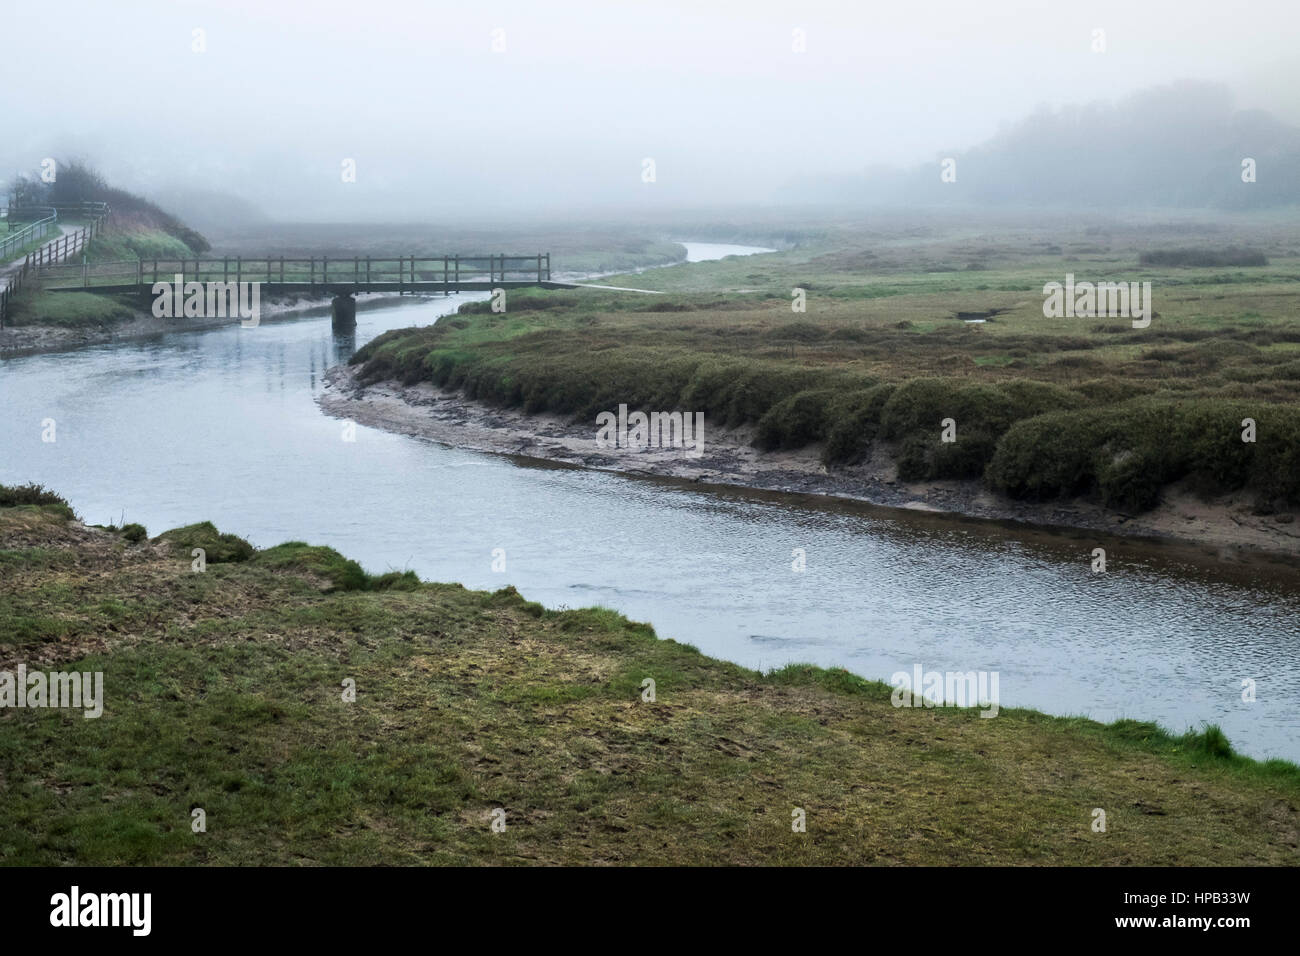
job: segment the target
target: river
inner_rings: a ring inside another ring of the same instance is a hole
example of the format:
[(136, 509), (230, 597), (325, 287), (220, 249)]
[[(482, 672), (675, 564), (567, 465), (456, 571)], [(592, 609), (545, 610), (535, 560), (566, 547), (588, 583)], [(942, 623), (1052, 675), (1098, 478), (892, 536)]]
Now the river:
[[(343, 440), (343, 422), (322, 415), (315, 403), (326, 370), (383, 330), (433, 322), (473, 295), (361, 310), (355, 340), (335, 338), (325, 315), (0, 361), (0, 483), (40, 482), (66, 496), (89, 523), (140, 521), (152, 533), (207, 518), (263, 547), (295, 538), (330, 545), (374, 571), (411, 568), (424, 578), (492, 589), (508, 584), (551, 607), (609, 606), (712, 655), (763, 669), (798, 660), (840, 666), (878, 680), (911, 669), (999, 672), (1001, 706), (1027, 706), (1051, 713), (1154, 720), (1176, 730), (1214, 721), (1242, 753), (1300, 760), (1300, 592), (1294, 581), (1254, 583), (1206, 569), (1135, 557), (1103, 574), (1091, 573), (1085, 539), (1052, 539), (974, 524), (760, 493), (729, 493), (471, 453), (356, 425), (354, 442)], [(754, 249), (688, 245), (691, 261)], [(1256, 680), (1256, 702), (1242, 701), (1244, 678)], [(795, 548), (806, 549), (806, 571), (791, 570)], [(44, 419), (55, 420), (56, 442), (42, 442)], [(493, 572), (493, 549), (505, 549), (505, 571)]]

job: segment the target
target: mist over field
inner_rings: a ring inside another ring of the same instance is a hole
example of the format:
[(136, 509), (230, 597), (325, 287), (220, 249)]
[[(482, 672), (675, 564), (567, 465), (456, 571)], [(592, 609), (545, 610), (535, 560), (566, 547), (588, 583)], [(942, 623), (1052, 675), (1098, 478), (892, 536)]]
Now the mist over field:
[[(1249, 208), (1295, 202), (1300, 195), (1300, 103), (1293, 46), (1300, 8), (1284, 0), (1235, 3), (1230, 11), (1209, 0), (1089, 4), (944, 2), (900, 7), (838, 3), (501, 3), (490, 8), (381, 0), (369, 4), (141, 1), (126, 5), (76, 0), (60, 6), (58, 70), (41, 44), (11, 44), (0, 64), (1, 177), (32, 176), (44, 157), (89, 160), (122, 187), (147, 193), (204, 227), (222, 220), (385, 221), (438, 217), (607, 216), (707, 205), (1056, 204)], [(15, 37), (44, 35), (49, 19), (41, 5), (21, 4), (7, 12), (6, 31)], [(1259, 164), (1254, 189), (1240, 190), (1240, 162), (1249, 156)], [(941, 183), (939, 162), (956, 159), (956, 181)], [(355, 182), (343, 182), (342, 163), (355, 161)]]

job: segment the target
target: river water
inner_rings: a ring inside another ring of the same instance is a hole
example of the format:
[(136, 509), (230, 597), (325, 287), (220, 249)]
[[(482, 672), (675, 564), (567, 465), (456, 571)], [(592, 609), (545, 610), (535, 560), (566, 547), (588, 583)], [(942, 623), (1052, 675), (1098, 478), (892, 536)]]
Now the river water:
[[(1157, 721), (1176, 730), (1217, 722), (1242, 753), (1300, 760), (1300, 588), (1293, 579), (1251, 579), (1171, 562), (1155, 553), (1112, 554), (1108, 573), (1090, 572), (1090, 540), (1022, 533), (974, 523), (759, 493), (722, 492), (466, 452), (357, 425), (353, 442), (315, 404), (326, 370), (383, 330), (432, 323), (472, 295), (360, 310), (355, 340), (334, 337), (327, 315), (0, 361), (0, 483), (40, 482), (62, 493), (90, 523), (138, 521), (152, 532), (207, 519), (264, 547), (295, 538), (332, 546), (375, 572), (411, 568), (424, 578), (493, 589), (509, 584), (551, 607), (609, 606), (712, 655), (763, 669), (798, 660), (841, 667), (884, 681), (897, 671), (997, 671), (1002, 704), (1111, 720), (1123, 717)], [(1242, 701), (1244, 678), (1256, 681), (1256, 702)], [(55, 420), (56, 442), (41, 441), (45, 419)], [(792, 571), (792, 552), (806, 551), (806, 571)], [(494, 549), (505, 549), (505, 571), (493, 571)], [(723, 246), (723, 255), (755, 250)], [(689, 257), (708, 257), (692, 243)]]

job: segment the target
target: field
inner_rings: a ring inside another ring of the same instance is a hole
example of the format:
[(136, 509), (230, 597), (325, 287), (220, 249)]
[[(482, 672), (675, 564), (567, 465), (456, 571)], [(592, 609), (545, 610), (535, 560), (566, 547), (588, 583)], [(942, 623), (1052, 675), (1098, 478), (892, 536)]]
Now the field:
[[(989, 720), (970, 709), (891, 707), (889, 688), (841, 672), (796, 665), (765, 675), (712, 659), (602, 608), (550, 612), (507, 589), (490, 593), (419, 581), (407, 572), (373, 575), (329, 549), (294, 542), (260, 552), (206, 524), (149, 537), (144, 527), (88, 528), (57, 497), (31, 489), (0, 488), (0, 613), (10, 625), (0, 645), (0, 667), (104, 673), (103, 716), (87, 720), (79, 710), (5, 708), (0, 713), (0, 862), (12, 864), (476, 864), (480, 863), (661, 864), (1290, 864), (1300, 859), (1300, 771), (1291, 763), (1238, 758), (1213, 726), (1179, 737), (1135, 720), (1109, 725), (1006, 708)], [(206, 570), (194, 573), (194, 547), (206, 549)], [(791, 830), (796, 810), (806, 813), (806, 833)], [(193, 831), (194, 810), (202, 810), (206, 831)], [(654, 701), (644, 699), (645, 678), (654, 680)]]
[[(784, 251), (609, 278), (607, 283), (663, 292), (655, 297), (589, 290), (511, 293), (504, 315), (479, 302), (432, 328), (388, 333), (356, 354), (363, 380), (431, 381), (488, 402), (589, 419), (624, 402), (632, 408), (702, 412), (716, 425), (755, 425), (760, 448), (812, 448), (831, 469), (860, 462), (879, 444), (888, 447), (904, 480), (975, 479), (1011, 498), (1043, 500), (1084, 496), (1116, 510), (1138, 512), (1154, 507), (1166, 487), (1177, 482), (1206, 497), (1245, 492), (1259, 514), (1286, 514), (1300, 498), (1300, 259), (1300, 230), (1277, 218), (1240, 219), (1209, 226), (1190, 220), (1027, 225), (1022, 221), (970, 222), (949, 218), (810, 226)], [(1153, 312), (1142, 329), (1128, 316), (1044, 317), (1044, 284), (1068, 281), (1150, 283)], [(955, 423), (954, 441), (944, 441), (944, 420)]]
[(375, 257), (464, 255), (483, 256), (500, 254), (525, 256), (550, 252), (553, 273), (600, 273), (665, 265), (683, 260), (684, 250), (680, 245), (644, 226), (618, 226), (605, 222), (586, 224), (569, 222), (557, 224), (539, 222), (535, 224), (449, 223), (444, 225), (384, 224), (282, 223), (246, 226), (235, 232), (214, 232), (212, 255), (277, 256), (327, 256), (345, 258), (370, 255)]

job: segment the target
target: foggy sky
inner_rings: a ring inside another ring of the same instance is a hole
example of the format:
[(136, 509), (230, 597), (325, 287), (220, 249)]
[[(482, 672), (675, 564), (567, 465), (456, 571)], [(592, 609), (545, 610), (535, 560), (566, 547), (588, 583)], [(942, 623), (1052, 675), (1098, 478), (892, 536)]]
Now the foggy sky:
[[(1294, 0), (1105, 0), (1091, 3), (940, 0), (925, 3), (845, 2), (459, 2), (295, 0), (66, 0), (57, 4), (14, 3), (5, 10), (5, 54), (0, 59), (0, 177), (34, 173), (43, 157), (88, 158), (115, 184), (146, 194), (197, 187), (237, 194), (277, 219), (359, 220), (463, 214), (778, 201), (792, 178), (858, 173), (875, 164), (911, 165), (978, 144), (1042, 105), (1112, 101), (1151, 86), (1188, 78), (1228, 83), (1238, 108), (1267, 110), (1300, 124), (1300, 86), (1294, 51), (1300, 8)], [(356, 160), (357, 182), (341, 183), (340, 163)], [(1093, 28), (1105, 29), (1106, 53), (1091, 52)], [(655, 160), (657, 182), (642, 183), (642, 159)], [(796, 27), (806, 33), (807, 53), (791, 50)], [(505, 53), (492, 52), (493, 30), (504, 29)], [(193, 52), (194, 29), (205, 30), (206, 52)]]

